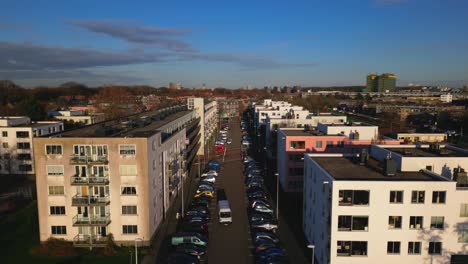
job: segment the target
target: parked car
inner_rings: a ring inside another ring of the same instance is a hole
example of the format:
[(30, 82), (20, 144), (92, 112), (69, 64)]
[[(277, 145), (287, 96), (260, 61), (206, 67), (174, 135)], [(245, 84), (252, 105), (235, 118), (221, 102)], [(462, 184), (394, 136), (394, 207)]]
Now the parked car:
[(197, 216), (204, 218), (206, 218), (209, 222), (210, 218), (210, 215), (206, 213), (201, 212), (201, 211), (194, 210), (190, 210), (185, 212), (185, 216), (188, 218), (193, 217), (199, 217)]
[(264, 205), (257, 205), (252, 207), (252, 212), (256, 212), (265, 213), (273, 214), (274, 212), (275, 211), (271, 208)]
[(199, 233), (187, 232), (181, 232), (173, 235), (171, 239), (171, 243), (174, 247), (175, 246), (188, 243), (197, 245), (202, 246), (208, 246), (208, 239), (200, 234)]
[(194, 195), (194, 198), (197, 198), (203, 196), (211, 198), (215, 197), (213, 196), (215, 195), (211, 192), (207, 191), (203, 191), (203, 192), (198, 193)]
[(216, 180), (215, 176), (209, 175), (207, 176), (202, 176), (202, 183), (203, 181), (208, 182), (213, 182), (213, 184)]
[(208, 227), (207, 223), (197, 222), (184, 222), (181, 227), (181, 231), (184, 232), (190, 232), (199, 233), (207, 237), (208, 237)]
[(274, 233), (263, 230), (259, 230), (252, 232), (254, 241), (261, 240), (259, 239), (269, 240), (273, 241), (275, 243), (279, 243), (279, 239)]
[(197, 257), (198, 259), (202, 258), (200, 257), (206, 254), (207, 248), (203, 246), (199, 246), (192, 244), (181, 244), (177, 246), (175, 252), (178, 252), (183, 253)]
[(285, 255), (284, 249), (276, 247), (274, 248), (270, 248), (263, 251), (257, 256), (260, 259), (266, 259), (272, 256), (284, 257)]
[(167, 261), (168, 264), (182, 264), (180, 263), (189, 264), (198, 264), (200, 263), (198, 258), (194, 256), (181, 252), (174, 252), (169, 255)]
[(217, 172), (214, 170), (210, 170), (208, 171), (203, 173), (202, 176), (202, 177), (206, 176), (210, 176), (211, 175), (216, 177), (217, 175), (218, 177), (218, 172)]
[(197, 193), (199, 193), (205, 191), (212, 192), (213, 194), (214, 190), (214, 187), (207, 185), (202, 185), (200, 186), (199, 186), (196, 192)]
[(267, 249), (272, 248), (278, 247), (279, 246), (275, 243), (271, 241), (267, 240), (262, 240), (257, 243), (255, 243), (255, 247), (254, 250), (255, 254), (258, 254)]

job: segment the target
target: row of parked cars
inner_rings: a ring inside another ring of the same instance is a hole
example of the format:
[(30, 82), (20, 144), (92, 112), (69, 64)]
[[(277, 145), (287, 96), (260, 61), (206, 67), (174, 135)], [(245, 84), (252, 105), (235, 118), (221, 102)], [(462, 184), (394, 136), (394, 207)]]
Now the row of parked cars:
[(263, 171), (255, 160), (249, 156), (243, 154), (244, 173), (246, 189), (246, 194), (249, 202), (248, 209), (248, 214), (252, 236), (252, 240), (254, 244), (254, 254), (256, 259), (256, 263), (263, 264), (289, 263), (288, 259), (277, 235), (278, 224), (273, 207), (269, 201), (268, 195), (264, 188)]
[(170, 241), (173, 251), (168, 258), (167, 263), (174, 264), (198, 264), (200, 261), (206, 254), (208, 246), (208, 239), (209, 235), (208, 224), (211, 220), (211, 216), (209, 206), (215, 193), (215, 182), (221, 167), (219, 162), (213, 160), (209, 161), (207, 170), (201, 175), (199, 184), (188, 209), (183, 217), (180, 227), (180, 231), (172, 236)]
[(240, 125), (242, 133), (242, 135), (241, 142), (243, 146), (248, 148), (249, 147), (252, 145), (252, 141), (249, 135), (248, 134), (248, 128), (247, 123), (245, 120), (241, 120), (241, 124)]

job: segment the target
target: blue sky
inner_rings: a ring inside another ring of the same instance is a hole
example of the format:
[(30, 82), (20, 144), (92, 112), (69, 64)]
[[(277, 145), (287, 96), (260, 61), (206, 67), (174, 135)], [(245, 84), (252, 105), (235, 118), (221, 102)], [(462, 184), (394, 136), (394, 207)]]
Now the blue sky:
[(114, 84), (146, 84), (160, 87), (171, 82), (181, 82), (185, 87), (199, 86), (236, 88), (250, 84), (259, 87), (274, 85), (328, 86), (339, 85), (364, 85), (366, 74), (373, 72), (390, 72), (399, 75), (399, 84), (415, 83), (459, 86), (468, 83), (468, 0), (365, 0), (251, 1), (82, 1), (26, 1), (16, 0), (2, 2), (2, 17), (0, 21), (0, 79), (10, 79), (25, 86), (54, 85), (69, 81), (75, 81), (91, 85)]

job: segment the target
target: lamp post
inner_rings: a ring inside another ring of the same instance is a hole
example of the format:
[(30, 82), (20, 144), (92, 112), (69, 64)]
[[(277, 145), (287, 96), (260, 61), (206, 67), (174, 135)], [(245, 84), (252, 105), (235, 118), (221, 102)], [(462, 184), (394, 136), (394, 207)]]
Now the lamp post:
[(142, 239), (140, 238), (135, 238), (135, 264), (138, 264), (138, 260), (137, 245), (137, 241), (142, 241)]
[(314, 251), (315, 247), (315, 245), (308, 245), (307, 247), (312, 249), (312, 264), (314, 264), (314, 255), (315, 251), (314, 253), (315, 249)]
[(276, 217), (279, 223), (279, 174), (277, 173), (275, 173), (277, 179), (276, 186)]

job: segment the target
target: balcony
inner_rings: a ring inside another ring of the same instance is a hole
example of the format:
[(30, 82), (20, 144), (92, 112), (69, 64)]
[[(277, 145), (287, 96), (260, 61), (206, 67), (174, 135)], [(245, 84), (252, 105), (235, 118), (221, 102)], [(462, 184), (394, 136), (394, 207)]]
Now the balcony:
[(109, 183), (109, 177), (107, 176), (100, 176), (94, 177), (96, 176), (86, 177), (80, 177), (76, 175), (75, 175), (71, 177), (71, 185), (77, 186), (82, 185), (108, 185)]
[(73, 241), (73, 245), (77, 247), (104, 247), (107, 241), (107, 238), (105, 237), (93, 235), (78, 235), (74, 237)]
[(72, 199), (72, 206), (82, 206), (89, 205), (98, 206), (102, 206), (106, 205), (110, 203), (110, 199), (109, 196), (102, 196), (104, 197), (96, 196), (92, 196), (75, 195)]
[(104, 216), (94, 215), (85, 217), (81, 215), (77, 215), (73, 217), (73, 226), (107, 226), (111, 222), (109, 213)]
[(108, 157), (106, 156), (98, 156), (96, 155), (88, 156), (72, 155), (70, 160), (70, 164), (73, 165), (78, 164), (76, 165), (83, 164), (108, 164)]

